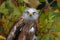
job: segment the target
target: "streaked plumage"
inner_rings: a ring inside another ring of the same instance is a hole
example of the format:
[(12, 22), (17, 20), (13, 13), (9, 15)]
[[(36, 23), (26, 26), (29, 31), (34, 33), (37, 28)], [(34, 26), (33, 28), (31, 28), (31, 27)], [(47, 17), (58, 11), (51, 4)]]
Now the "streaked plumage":
[(36, 35), (37, 27), (37, 23), (38, 25), (37, 21), (38, 17), (38, 13), (36, 9), (32, 8), (29, 8), (25, 10), (22, 16), (22, 17), (19, 18), (17, 22), (16, 22), (11, 30), (9, 36), (8, 34), (7, 40), (33, 40), (35, 33)]

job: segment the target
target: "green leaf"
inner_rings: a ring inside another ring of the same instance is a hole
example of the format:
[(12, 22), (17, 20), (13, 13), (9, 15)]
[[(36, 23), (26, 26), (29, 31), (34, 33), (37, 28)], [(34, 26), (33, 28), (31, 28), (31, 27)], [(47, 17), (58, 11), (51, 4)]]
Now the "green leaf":
[(48, 34), (46, 35), (45, 35), (43, 40), (51, 40), (51, 36)]
[(0, 32), (4, 31), (3, 30), (2, 26), (0, 26)]
[(25, 1), (23, 0), (18, 0), (18, 2), (23, 3)]

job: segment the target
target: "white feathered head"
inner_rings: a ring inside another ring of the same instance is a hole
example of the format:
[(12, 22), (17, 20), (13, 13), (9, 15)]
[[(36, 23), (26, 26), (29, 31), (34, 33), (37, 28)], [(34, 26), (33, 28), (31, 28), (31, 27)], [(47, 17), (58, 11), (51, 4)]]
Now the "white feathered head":
[(22, 17), (23, 17), (24, 20), (31, 21), (37, 20), (38, 16), (38, 13), (36, 9), (32, 8), (29, 8), (25, 10)]

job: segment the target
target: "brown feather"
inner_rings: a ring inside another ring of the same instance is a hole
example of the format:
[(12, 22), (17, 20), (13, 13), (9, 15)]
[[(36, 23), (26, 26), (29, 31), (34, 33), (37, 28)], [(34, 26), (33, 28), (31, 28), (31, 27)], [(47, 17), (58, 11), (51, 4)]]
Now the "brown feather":
[[(36, 32), (36, 30), (37, 26), (35, 22), (30, 22), (32, 23), (28, 22), (30, 23), (25, 23), (25, 25), (20, 34), (19, 35), (18, 40), (32, 40), (34, 35)], [(29, 31), (33, 26), (35, 30), (34, 32), (29, 32)], [(25, 37), (25, 38), (24, 39), (24, 37)]]
[[(18, 26), (24, 23), (23, 20), (23, 18), (19, 18), (12, 27), (8, 35), (7, 40), (12, 40), (14, 38), (15, 34), (14, 34), (17, 28), (18, 27), (20, 27)], [(13, 33), (13, 34), (12, 35), (12, 33)]]

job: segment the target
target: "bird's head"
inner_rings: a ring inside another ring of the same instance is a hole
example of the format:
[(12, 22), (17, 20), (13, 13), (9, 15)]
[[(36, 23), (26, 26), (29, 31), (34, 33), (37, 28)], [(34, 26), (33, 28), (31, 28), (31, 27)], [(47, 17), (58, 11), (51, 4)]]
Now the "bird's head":
[(38, 16), (38, 13), (36, 9), (32, 8), (29, 8), (25, 10), (23, 14), (23, 16), (24, 20), (31, 21), (37, 20)]

